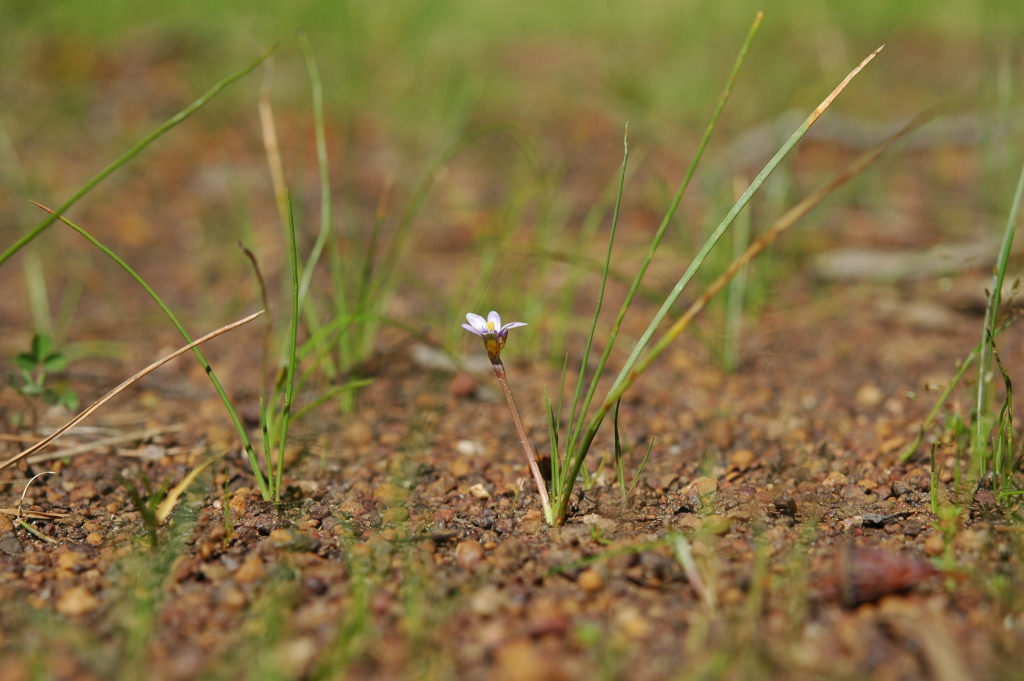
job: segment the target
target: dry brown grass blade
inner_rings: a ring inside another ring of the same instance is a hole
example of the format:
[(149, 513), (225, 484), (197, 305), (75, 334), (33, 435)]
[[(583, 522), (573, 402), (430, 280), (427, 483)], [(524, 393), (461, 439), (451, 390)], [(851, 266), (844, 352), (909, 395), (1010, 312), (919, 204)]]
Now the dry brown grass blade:
[[(168, 433), (180, 431), (186, 428), (186, 424), (175, 424), (173, 425), (156, 427), (104, 438), (72, 447), (32, 456), (27, 461), (32, 464), (69, 457), (94, 451), (98, 449), (132, 442), (145, 441), (151, 438)], [(36, 438), (29, 440), (34, 442)]]
[(195, 466), (185, 477), (185, 478), (169, 491), (167, 495), (164, 499), (158, 506), (156, 510), (156, 519), (158, 523), (163, 523), (174, 509), (178, 502), (181, 496), (207, 466), (215, 461), (217, 457), (212, 457)]
[(54, 521), (68, 516), (70, 514), (27, 510), (23, 510), (19, 508), (0, 508), (0, 514), (17, 517), (20, 515), (21, 518)]
[(287, 228), (288, 222), (288, 216), (286, 194), (286, 186), (280, 148), (270, 96), (275, 70), (275, 64), (272, 57), (265, 62), (265, 72), (259, 96), (259, 112), (262, 135), (272, 181), (275, 199), (282, 224)]
[(94, 412), (101, 406), (128, 387), (161, 366), (199, 345), (220, 335), (252, 321), (262, 315), (263, 310), (220, 328), (202, 337), (166, 356), (137, 373), (117, 386), (49, 436), (15, 456), (0, 465), (0, 471), (37, 452), (63, 435)]

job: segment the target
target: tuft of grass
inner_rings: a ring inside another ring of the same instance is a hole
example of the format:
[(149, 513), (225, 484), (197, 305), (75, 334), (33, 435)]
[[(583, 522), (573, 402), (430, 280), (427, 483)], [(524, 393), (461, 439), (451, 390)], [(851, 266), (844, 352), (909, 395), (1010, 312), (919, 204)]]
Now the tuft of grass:
[[(583, 377), (599, 315), (608, 271), (618, 212), (614, 213), (601, 289), (567, 423), (566, 437), (560, 451), (557, 437), (552, 437), (552, 524), (559, 525), (565, 522), (576, 480), (604, 418), (635, 381), (726, 285), (775, 239), (838, 188), (862, 172), (896, 141), (931, 118), (935, 111), (917, 117), (901, 130), (860, 157), (835, 178), (818, 189), (783, 215), (736, 259), (705, 291), (646, 354), (641, 358), (656, 331), (683, 290), (719, 240), (767, 178), (857, 74), (879, 53), (880, 47), (861, 62), (804, 121), (746, 189), (695, 257), (641, 337), (594, 415), (588, 416), (591, 402), (622, 322), (656, 249), (701, 156), (763, 16), (759, 12), (742, 47), (732, 75), (690, 168), (657, 234), (620, 310), (586, 393), (581, 402)], [(548, 401), (549, 432), (561, 431), (562, 424)], [(628, 157), (627, 144), (620, 178), (619, 201)]]
[[(55, 210), (45, 209), (49, 215), (31, 230), (0, 254), (0, 266), (28, 244), (59, 219), (75, 229), (108, 255), (138, 281), (169, 317), (187, 341), (191, 344), (191, 338), (170, 310), (147, 284), (122, 260), (90, 235), (68, 221), (63, 215), (66, 211), (110, 175), (133, 159), (161, 136), (185, 120), (212, 99), (227, 86), (251, 72), (273, 52), (273, 47), (244, 68), (221, 80), (190, 105), (163, 123), (83, 185), (67, 200)], [(244, 428), (226, 393), (199, 349), (193, 348), (197, 357), (203, 365), (227, 410), (254, 469), (258, 484), (265, 498), (270, 498), (271, 492), (256, 463), (255, 455)]]
[[(989, 472), (997, 473), (995, 483), (999, 491), (1012, 489), (1013, 458), (1014, 454), (1012, 420), (1012, 388), (1009, 378), (999, 361), (995, 340), (1000, 322), (998, 317), (1002, 300), (1002, 291), (1011, 248), (1014, 239), (1019, 208), (1024, 197), (1024, 167), (1022, 167), (1010, 208), (987, 302), (978, 357), (978, 379), (971, 447), (972, 472), (979, 480)], [(992, 374), (995, 365), (1000, 369), (1006, 389), (1005, 403), (996, 416), (992, 410), (995, 387)]]
[[(248, 458), (261, 493), (268, 500), (274, 497), (273, 480), (267, 480), (272, 473), (269, 468), (266, 476), (259, 470), (256, 455), (243, 424), (228, 395), (202, 351), (195, 347), (193, 352), (205, 371), (222, 402), (227, 410)], [(156, 292), (128, 263), (84, 229), (61, 215), (59, 219), (78, 233), (111, 259), (134, 279), (156, 303), (187, 342), (192, 344), (192, 338), (177, 317)], [(35, 204), (46, 210), (51, 210), (39, 204)]]

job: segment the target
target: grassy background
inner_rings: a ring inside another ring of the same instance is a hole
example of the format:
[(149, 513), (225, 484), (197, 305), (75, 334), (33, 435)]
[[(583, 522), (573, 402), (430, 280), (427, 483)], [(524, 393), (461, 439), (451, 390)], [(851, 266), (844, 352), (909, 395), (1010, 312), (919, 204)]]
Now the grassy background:
[[(369, 226), (383, 185), (396, 175), (398, 207), (427, 163), (467, 130), (493, 123), (514, 125), (530, 153), (518, 157), (494, 140), (475, 146), (454, 163), (416, 230), (450, 227), (446, 249), (481, 251), (483, 263), (519, 238), (535, 224), (554, 236), (581, 223), (618, 164), (622, 124), (629, 119), (634, 148), (654, 151), (626, 193), (627, 217), (649, 227), (665, 208), (756, 10), (764, 5), (766, 18), (712, 144), (708, 164), (743, 131), (790, 109), (809, 110), (866, 54), (883, 42), (887, 49), (829, 112), (867, 121), (900, 119), (954, 96), (968, 112), (1012, 111), (1022, 100), (1024, 7), (1013, 1), (732, 2), (727, 6), (704, 2), (480, 2), (472, 0), (277, 3), (259, 7), (236, 1), (137, 3), (117, 0), (46, 2), (0, 2), (0, 115), (35, 197), (63, 197), (121, 150), (215, 81), (273, 43), (279, 43), (273, 92), (290, 184), (299, 189), (296, 205), (306, 251), (316, 231), (317, 193), (307, 78), (295, 34), (307, 30), (324, 82), (339, 223)], [(154, 176), (146, 191), (155, 198), (178, 195), (185, 170), (201, 179), (187, 186), (197, 206), (181, 209), (204, 228), (200, 244), (172, 244), (200, 269), (197, 282), (224, 275), (224, 250), (273, 214), (264, 188), (248, 183), (234, 153), (226, 190), (217, 195), (205, 178), (218, 148), (259, 150), (255, 108), (258, 74), (218, 96), (196, 122), (219, 140), (203, 148), (161, 147), (182, 172), (157, 177), (147, 158), (82, 202), (82, 210), (118, 202), (121, 243), (145, 248), (140, 224), (154, 221), (153, 234), (181, 230), (160, 213), (135, 219), (125, 184)], [(678, 244), (685, 251), (702, 240), (684, 225), (713, 225), (732, 195), (732, 177), (699, 178), (683, 208)], [(982, 151), (979, 182), (963, 200), (1002, 219), (1015, 154), (997, 154), (991, 141)], [(885, 210), (892, 195), (881, 172), (844, 190), (837, 201)], [(22, 194), (7, 181), (5, 196), (18, 198), (4, 207), (0, 235), (11, 241), (36, 217), (12, 206)], [(454, 320), (457, 307), (504, 302), (498, 286), (475, 298), (464, 290), (434, 311)], [(818, 182), (813, 168), (808, 181), (798, 178), (772, 200), (774, 213)], [(930, 218), (959, 225), (963, 214), (952, 210)], [(507, 268), (488, 273), (489, 281), (510, 280)], [(241, 265), (228, 273), (243, 282), (248, 275)], [(463, 272), (462, 281), (473, 281), (480, 272)], [(186, 289), (180, 302), (196, 298)]]
[(766, 20), (737, 92), (737, 103), (724, 123), (741, 127), (793, 106), (807, 107), (872, 48), (888, 42), (887, 64), (870, 70), (840, 107), (861, 115), (888, 118), (908, 115), (937, 97), (964, 90), (986, 94), (1003, 61), (1020, 66), (1020, 50), (1010, 45), (1024, 33), (1024, 7), (1012, 0), (813, 2), (730, 2), (727, 7), (714, 3), (644, 0), (637, 2), (481, 2), (470, 0), (414, 0), (373, 3), (347, 1), (274, 3), (258, 7), (240, 1), (138, 3), (121, 0), (5, 1), (0, 8), (5, 37), (0, 63), (9, 77), (37, 65), (45, 52), (58, 62), (55, 75), (71, 80), (87, 74), (96, 51), (144, 45), (174, 49), (205, 80), (273, 43), (281, 43), (280, 60), (290, 65), (280, 91), (305, 97), (306, 83), (299, 73), (295, 30), (305, 28), (320, 59), (326, 91), (335, 112), (369, 112), (396, 133), (427, 136), (453, 107), (468, 106), (482, 115), (499, 113), (539, 127), (590, 110), (671, 137), (671, 128), (700, 125), (732, 62), (734, 52), (758, 7), (766, 8)]

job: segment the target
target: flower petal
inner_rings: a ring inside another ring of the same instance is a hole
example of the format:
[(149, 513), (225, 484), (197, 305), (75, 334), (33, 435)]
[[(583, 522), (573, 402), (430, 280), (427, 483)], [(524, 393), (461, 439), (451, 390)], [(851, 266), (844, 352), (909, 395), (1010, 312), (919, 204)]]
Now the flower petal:
[(486, 320), (482, 317), (473, 313), (468, 313), (466, 317), (469, 323), (478, 334), (483, 334), (488, 332), (488, 325)]
[(529, 325), (527, 323), (519, 322), (512, 322), (502, 326), (499, 333), (504, 334), (510, 329)]
[(488, 315), (487, 319), (488, 325), (493, 324), (493, 329), (496, 331), (501, 328), (501, 319), (499, 314), (495, 311), (491, 311)]
[(485, 335), (485, 332), (480, 331), (471, 325), (466, 323), (461, 324), (461, 326), (468, 331), (476, 335), (481, 336)]

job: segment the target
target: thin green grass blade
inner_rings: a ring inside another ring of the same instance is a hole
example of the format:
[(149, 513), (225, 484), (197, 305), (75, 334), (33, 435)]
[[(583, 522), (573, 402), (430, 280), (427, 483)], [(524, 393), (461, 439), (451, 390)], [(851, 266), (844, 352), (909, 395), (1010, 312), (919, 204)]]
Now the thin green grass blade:
[(926, 431), (934, 422), (945, 403), (967, 370), (974, 362), (981, 350), (980, 342), (964, 360), (953, 377), (949, 382), (922, 424), (916, 437), (900, 454), (899, 459), (902, 463), (912, 457), (923, 441)]
[[(741, 47), (729, 78), (699, 144), (689, 167), (666, 214), (663, 219), (622, 306), (611, 333), (605, 355), (599, 365), (602, 370), (616, 338), (622, 322), (640, 286), (650, 264), (668, 227), (675, 215), (682, 198), (694, 174), (729, 99), (750, 47), (763, 19), (764, 13), (762, 9), (756, 16)], [(646, 345), (651, 336), (647, 336), (646, 341), (642, 340)]]
[(292, 308), (288, 339), (288, 358), (285, 394), (281, 420), (281, 428), (278, 438), (278, 458), (276, 472), (274, 478), (275, 500), (280, 501), (281, 488), (285, 450), (291, 415), (293, 396), (299, 309), (299, 292), (298, 263), (295, 226), (290, 195), (286, 190), (289, 221), (289, 248), (292, 291)]
[(616, 475), (624, 503), (628, 498), (626, 490), (625, 475), (623, 460), (623, 455), (620, 438), (620, 432), (618, 420), (620, 402), (616, 402), (612, 415), (613, 429), (613, 440)]
[(264, 309), (268, 310), (264, 326), (261, 351), (261, 362), (259, 387), (261, 400), (266, 398), (267, 371), (270, 351), (270, 342), (273, 326), (273, 319), (270, 313), (269, 299), (264, 278), (255, 255), (250, 249), (245, 247), (240, 240), (236, 245), (246, 257), (249, 262), (257, 281), (261, 299)]
[[(380, 239), (387, 212), (390, 188), (386, 186), (382, 191), (375, 214), (374, 221), (364, 257), (354, 309), (357, 314), (372, 310), (379, 310), (386, 302), (387, 292), (381, 288), (381, 282), (373, 281)], [(359, 335), (355, 340), (355, 354), (360, 359), (368, 355), (378, 328), (376, 324), (364, 324)]]
[(628, 500), (639, 481), (643, 471), (647, 463), (655, 442), (653, 438), (650, 442), (644, 457), (630, 485), (625, 498)]
[(599, 414), (606, 413), (614, 401), (618, 400), (625, 391), (678, 336), (717, 293), (722, 290), (735, 275), (746, 266), (783, 232), (790, 228), (840, 187), (867, 169), (886, 151), (900, 139), (935, 117), (940, 109), (936, 107), (917, 116), (895, 134), (884, 140), (863, 154), (830, 181), (821, 186), (784, 214), (749, 247), (740, 258), (733, 261), (727, 268), (669, 329), (617, 387), (613, 386), (601, 407)]
[(972, 453), (978, 464), (979, 476), (983, 474), (986, 462), (988, 409), (990, 380), (988, 376), (992, 364), (993, 333), (1000, 304), (1005, 274), (1015, 233), (1017, 218), (1021, 202), (1024, 197), (1024, 167), (1022, 167), (1004, 233), (997, 261), (996, 271), (986, 310), (982, 336), (982, 348), (979, 358), (979, 377), (977, 390), (975, 426)]
[(352, 391), (370, 385), (374, 382), (373, 379), (358, 379), (347, 382), (340, 386), (336, 386), (319, 396), (311, 402), (298, 410), (292, 418), (293, 421), (298, 421), (312, 411), (334, 397), (346, 391)]
[[(589, 424), (580, 442), (570, 454), (574, 457), (565, 489), (560, 492), (559, 503), (555, 516), (556, 524), (564, 523), (573, 472), (578, 472), (604, 418), (613, 405), (662, 352), (687, 328), (692, 320), (731, 279), (741, 269), (766, 248), (777, 236), (797, 222), (839, 187), (858, 175), (872, 164), (897, 141), (935, 116), (940, 109), (937, 107), (915, 118), (895, 134), (880, 143), (854, 161), (840, 174), (813, 192), (782, 216), (744, 252), (743, 256), (733, 262), (669, 329), (641, 362), (628, 372), (623, 380), (614, 385)], [(825, 108), (878, 51), (862, 62), (826, 100), (815, 111), (820, 114)]]
[(1012, 382), (1000, 358), (998, 350), (993, 343), (993, 358), (999, 370), (1004, 383), (1006, 395), (998, 417), (997, 436), (993, 449), (993, 471), (994, 485), (1002, 498), (1007, 490), (1013, 489), (1013, 470), (1012, 466), (1014, 451), (1013, 440), (1014, 436), (1013, 421), (1013, 391)]
[[(764, 16), (762, 9), (755, 17), (747, 36), (742, 45), (732, 71), (710, 121), (704, 133), (689, 167), (672, 202), (661, 223), (628, 292), (610, 332), (606, 346), (595, 372), (595, 379), (591, 387), (595, 387), (613, 347), (623, 320), (641, 286), (642, 281), (668, 227), (674, 217), (683, 196), (697, 168), (719, 119), (727, 103), (753, 40)], [(579, 423), (574, 426), (572, 418), (568, 427), (575, 432), (575, 437), (571, 433), (566, 445), (565, 459), (577, 458), (576, 443), (580, 427), (585, 419), (594, 393), (590, 391), (580, 415)], [(567, 498), (571, 491), (573, 481), (565, 480), (563, 489), (556, 491), (557, 496)], [(650, 331), (643, 343), (649, 342), (654, 330)], [(669, 306), (663, 308), (667, 312)]]
[(605, 262), (603, 268), (599, 293), (591, 326), (582, 359), (570, 412), (569, 423), (570, 431), (567, 441), (567, 446), (570, 451), (583, 425), (590, 400), (596, 388), (601, 372), (595, 373), (590, 382), (585, 401), (577, 422), (577, 407), (585, 379), (586, 369), (603, 301), (610, 266), (617, 226), (629, 155), (628, 136), (628, 123), (627, 121), (623, 140), (624, 150), (616, 199), (612, 219)]
[[(557, 312), (554, 317), (555, 325), (550, 335), (552, 348), (564, 348), (567, 341), (567, 330), (572, 327), (573, 306), (578, 288), (585, 269), (599, 273), (603, 270), (600, 263), (575, 254), (584, 250), (592, 239), (617, 193), (617, 178), (612, 176), (585, 216), (570, 252), (560, 252), (552, 249), (536, 248), (525, 251), (526, 255), (574, 265), (575, 269), (571, 270), (564, 285), (556, 306)], [(634, 152), (634, 162), (627, 171), (626, 182), (630, 181), (632, 176), (643, 163), (647, 153), (642, 147), (639, 152)], [(627, 285), (631, 279), (612, 269), (608, 276)], [(663, 297), (655, 294), (658, 303)]]
[(273, 481), (272, 444), (270, 429), (272, 416), (262, 395), (260, 401), (260, 418), (264, 447), (264, 455), (267, 475)]
[[(217, 393), (228, 412), (248, 458), (261, 493), (265, 499), (269, 499), (270, 490), (259, 468), (256, 456), (245, 429), (228, 395), (200, 349), (196, 347), (192, 351), (204, 369)], [(188, 344), (194, 341), (175, 315), (162, 299), (136, 271), (115, 253), (99, 241), (88, 232), (62, 215), (55, 217), (77, 232), (110, 258), (131, 276), (147, 293), (161, 309), (178, 330)], [(36, 204), (45, 210), (50, 211), (46, 207)]]
[[(556, 427), (557, 425), (556, 435), (561, 432), (562, 423), (563, 403), (565, 389), (566, 375), (568, 363), (568, 352), (566, 352), (563, 361), (559, 389), (558, 404), (556, 412)], [(560, 455), (560, 470), (564, 470), (565, 463), (569, 457)], [(556, 494), (559, 488), (553, 486), (553, 490)], [(566, 449), (566, 454), (569, 452)]]
[(642, 336), (613, 384), (611, 392), (615, 392), (629, 374), (660, 324), (693, 276), (722, 236), (756, 192), (776, 168), (857, 74), (881, 51), (881, 47), (872, 53), (856, 67), (810, 115), (798, 128), (761, 171), (708, 239), (676, 285)]
[(549, 445), (551, 453), (551, 471), (552, 489), (558, 489), (558, 485), (560, 478), (561, 463), (558, 454), (558, 438), (557, 436), (559, 425), (556, 419), (553, 406), (545, 386), (544, 393), (545, 412), (547, 416), (549, 436)]
[(314, 270), (318, 262), (330, 234), (332, 214), (331, 188), (324, 119), (323, 90), (316, 61), (306, 33), (300, 30), (299, 41), (311, 83), (315, 132), (321, 195), (321, 204), (320, 215), (321, 221), (319, 233), (306, 263), (298, 293), (299, 306), (303, 306), (308, 294)]
[(595, 378), (575, 430), (576, 434), (567, 444), (567, 453), (573, 449), (577, 437), (590, 405), (597, 380), (601, 374), (616, 340), (623, 320), (637, 292), (641, 288), (642, 281), (668, 227), (674, 217), (682, 198), (697, 168), (719, 119), (727, 103), (753, 40), (759, 28), (764, 14), (763, 10), (758, 12), (742, 45), (729, 78), (710, 121), (704, 133), (689, 167), (671, 204), (663, 219), (622, 305), (611, 331), (604, 351), (596, 369)]
[(17, 252), (51, 225), (72, 206), (108, 176), (134, 158), (158, 138), (190, 116), (230, 84), (240, 79), (252, 71), (276, 50), (275, 46), (265, 52), (257, 59), (241, 70), (224, 78), (194, 102), (153, 131), (85, 184), (66, 201), (29, 232), (19, 239), (0, 255), (0, 267)]

